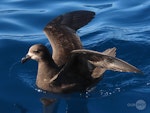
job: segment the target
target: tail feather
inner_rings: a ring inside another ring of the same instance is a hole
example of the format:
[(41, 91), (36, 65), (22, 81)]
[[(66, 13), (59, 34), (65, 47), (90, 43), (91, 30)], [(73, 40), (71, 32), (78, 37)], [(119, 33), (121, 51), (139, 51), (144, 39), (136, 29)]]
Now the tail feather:
[(116, 48), (114, 47), (112, 48), (110, 48), (106, 50), (103, 52), (102, 53), (109, 56), (116, 57)]
[[(92, 75), (90, 75), (94, 78), (98, 78), (102, 76), (102, 74), (107, 70), (104, 68), (100, 67), (96, 67), (93, 71)], [(112, 48), (110, 48), (106, 50), (103, 52), (102, 53), (109, 56), (115, 57), (116, 55), (116, 48), (114, 47)]]

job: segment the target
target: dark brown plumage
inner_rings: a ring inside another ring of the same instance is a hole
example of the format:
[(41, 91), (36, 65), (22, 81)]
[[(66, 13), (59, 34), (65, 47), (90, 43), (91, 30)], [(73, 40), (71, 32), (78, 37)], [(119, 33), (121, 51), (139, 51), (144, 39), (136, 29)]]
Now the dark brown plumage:
[(122, 60), (115, 57), (116, 55), (116, 48), (107, 49), (107, 50), (101, 53), (99, 52), (87, 50), (83, 49), (81, 42), (79, 38), (75, 32), (80, 28), (85, 25), (89, 22), (94, 18), (95, 13), (90, 11), (75, 11), (59, 16), (49, 23), (48, 24), (44, 29), (44, 31), (52, 47), (53, 51), (52, 55), (50, 54), (48, 50), (44, 45), (38, 44), (31, 46), (26, 56), (22, 60), (23, 64), (28, 59), (32, 59), (38, 61), (38, 69), (36, 81), (37, 86), (42, 89), (51, 92), (59, 93), (63, 93), (77, 91), (84, 91), (88, 88), (97, 83), (100, 79), (103, 73), (107, 70), (111, 70), (123, 72), (131, 72), (138, 73), (141, 71), (140, 70), (126, 62)]

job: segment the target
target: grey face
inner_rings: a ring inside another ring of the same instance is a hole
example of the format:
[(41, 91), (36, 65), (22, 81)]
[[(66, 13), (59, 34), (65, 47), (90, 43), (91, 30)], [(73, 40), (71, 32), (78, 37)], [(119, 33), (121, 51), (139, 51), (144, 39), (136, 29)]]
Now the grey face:
[(31, 46), (26, 56), (21, 59), (21, 63), (25, 63), (27, 60), (32, 59), (38, 61), (39, 61), (46, 57), (46, 55), (47, 57), (49, 53), (47, 48), (44, 46), (40, 44), (36, 44), (36, 45)]

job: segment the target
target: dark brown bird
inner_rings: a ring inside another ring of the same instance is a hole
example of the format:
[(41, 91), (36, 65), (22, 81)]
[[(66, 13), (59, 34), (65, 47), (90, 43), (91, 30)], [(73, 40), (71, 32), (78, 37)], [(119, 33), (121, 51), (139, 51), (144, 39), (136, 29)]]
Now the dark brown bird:
[(36, 81), (36, 85), (41, 89), (51, 92), (58, 93), (63, 93), (77, 91), (84, 91), (88, 88), (99, 82), (100, 79), (102, 75), (106, 70), (110, 70), (124, 72), (129, 72), (140, 73), (141, 71), (135, 67), (124, 61), (115, 57), (116, 55), (116, 49), (115, 47), (110, 49), (108, 49), (103, 52), (99, 52), (88, 50), (83, 49), (82, 43), (76, 33), (77, 30), (88, 23), (89, 22), (94, 18), (95, 13), (91, 11), (76, 11), (61, 15), (56, 18), (49, 23), (48, 23), (44, 29), (44, 31), (52, 47), (53, 52), (51, 55), (48, 49), (44, 45), (40, 44), (38, 44), (31, 46), (26, 56), (27, 57), (22, 58), (22, 63), (23, 63), (29, 59), (37, 60), (38, 64), (38, 69)]

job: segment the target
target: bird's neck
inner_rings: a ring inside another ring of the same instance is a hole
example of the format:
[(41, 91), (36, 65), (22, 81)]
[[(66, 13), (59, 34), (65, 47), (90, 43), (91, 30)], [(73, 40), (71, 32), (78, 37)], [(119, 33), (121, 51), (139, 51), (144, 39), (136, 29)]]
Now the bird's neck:
[(38, 69), (36, 83), (39, 88), (46, 90), (47, 88), (48, 86), (49, 88), (49, 83), (52, 78), (58, 73), (58, 69), (56, 64), (52, 61), (47, 60), (45, 61), (40, 61), (38, 64)]

